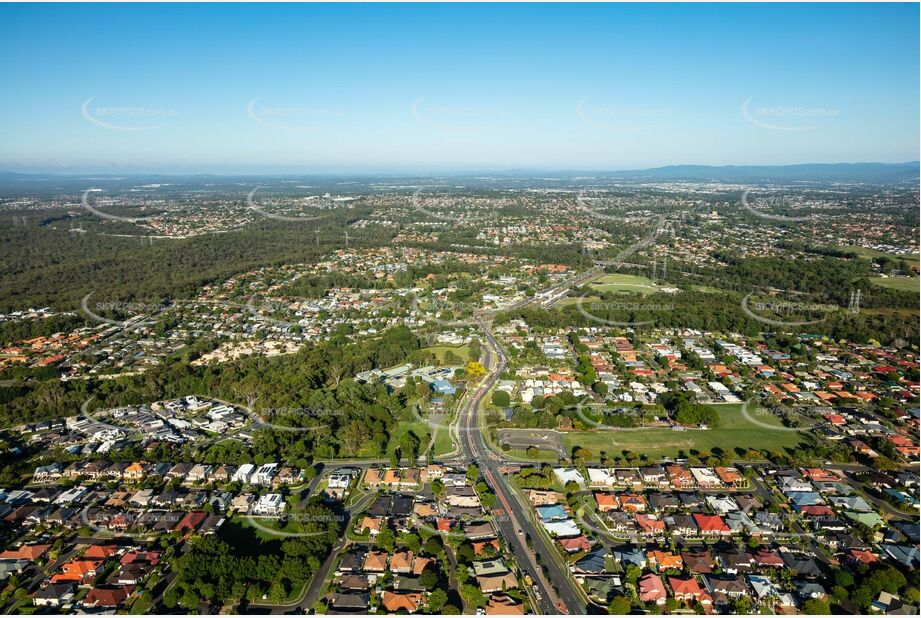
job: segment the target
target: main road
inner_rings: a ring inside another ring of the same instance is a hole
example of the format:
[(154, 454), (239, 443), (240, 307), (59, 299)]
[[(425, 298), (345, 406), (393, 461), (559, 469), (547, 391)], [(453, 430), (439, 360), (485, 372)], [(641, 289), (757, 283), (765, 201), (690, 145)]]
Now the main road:
[[(545, 614), (576, 613), (583, 614), (586, 610), (584, 599), (567, 569), (555, 557), (557, 551), (524, 514), (530, 508), (510, 486), (500, 469), (501, 459), (490, 448), (484, 439), (479, 420), (479, 411), (483, 399), (507, 368), (508, 358), (494, 337), (488, 323), (480, 317), (476, 322), (485, 336), (489, 349), (486, 358), (488, 374), (461, 407), (457, 418), (458, 431), (461, 436), (461, 450), (464, 458), (477, 464), (487, 482), (495, 493), (502, 511), (494, 519), (499, 530), (523, 571), (529, 575), (539, 593), (536, 600), (538, 613)], [(546, 566), (548, 576), (543, 575)]]

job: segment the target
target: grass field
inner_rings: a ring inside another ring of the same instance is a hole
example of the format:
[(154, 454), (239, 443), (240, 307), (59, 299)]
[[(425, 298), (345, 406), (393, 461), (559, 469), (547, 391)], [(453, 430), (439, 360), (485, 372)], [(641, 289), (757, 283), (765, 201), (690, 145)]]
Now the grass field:
[(387, 451), (388, 454), (393, 449), (398, 447), (403, 437), (408, 431), (412, 431), (420, 440), (420, 451), (423, 451), (428, 445), (430, 438), (430, 428), (427, 422), (410, 417), (407, 421), (406, 418), (395, 426)]
[(432, 423), (438, 425), (432, 428), (436, 433), (434, 447), (436, 456), (451, 452), (454, 448), (454, 444), (451, 438), (448, 427), (452, 418), (448, 415), (433, 415), (428, 418)]
[(889, 257), (895, 259), (904, 259), (910, 264), (918, 265), (919, 261), (919, 254), (897, 255), (863, 247), (845, 246), (837, 246), (833, 248), (844, 252), (851, 253), (859, 257), (870, 259), (880, 257)]
[(587, 447), (596, 459), (603, 450), (610, 456), (620, 455), (623, 449), (638, 455), (644, 454), (651, 458), (679, 456), (683, 452), (686, 456), (693, 450), (705, 453), (716, 447), (729, 451), (735, 448), (777, 451), (782, 452), (785, 447), (794, 447), (801, 441), (799, 432), (784, 431), (778, 418), (771, 416), (758, 416), (759, 422), (777, 426), (779, 430), (775, 431), (753, 424), (741, 414), (741, 404), (721, 404), (713, 406), (720, 410), (721, 422), (719, 427), (707, 430), (690, 430), (678, 432), (663, 428), (640, 429), (635, 431), (611, 430), (564, 433), (564, 445), (569, 449), (578, 446)]
[(871, 283), (883, 287), (903, 291), (918, 293), (921, 289), (919, 277), (891, 277), (885, 278), (879, 277), (869, 278)]
[(434, 346), (423, 348), (419, 351), (434, 353), (443, 365), (445, 361), (445, 356), (448, 351), (452, 352), (462, 358), (466, 364), (469, 359), (469, 344), (455, 346), (443, 345)]
[(605, 275), (591, 284), (591, 287), (602, 292), (625, 292), (647, 294), (651, 294), (657, 292), (660, 288), (650, 279), (643, 276), (614, 273)]

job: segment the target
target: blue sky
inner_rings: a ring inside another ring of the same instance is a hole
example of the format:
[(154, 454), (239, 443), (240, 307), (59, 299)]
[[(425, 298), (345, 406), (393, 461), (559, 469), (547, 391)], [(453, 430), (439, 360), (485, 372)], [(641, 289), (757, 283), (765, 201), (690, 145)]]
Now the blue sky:
[(5, 94), (0, 100), (0, 171), (306, 172), (555, 169), (616, 170), (674, 164), (782, 164), (807, 162), (906, 161), (919, 159), (919, 9), (917, 4), (697, 5), (245, 5), (6, 5), (0, 5), (0, 78)]

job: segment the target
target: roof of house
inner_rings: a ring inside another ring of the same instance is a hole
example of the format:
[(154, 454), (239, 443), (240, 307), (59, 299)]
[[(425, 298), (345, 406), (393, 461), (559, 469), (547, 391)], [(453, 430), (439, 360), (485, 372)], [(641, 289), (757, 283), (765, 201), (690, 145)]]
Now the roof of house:
[(14, 560), (21, 559), (34, 561), (42, 556), (51, 548), (51, 544), (25, 544), (13, 550), (6, 550), (0, 554), (0, 560)]
[(423, 598), (422, 593), (416, 592), (397, 593), (389, 591), (384, 591), (381, 598), (382, 604), (388, 611), (393, 612), (404, 610), (411, 613), (416, 611), (421, 603)]
[(115, 586), (113, 587), (95, 587), (91, 589), (83, 601), (83, 606), (94, 607), (116, 607), (126, 600), (130, 595), (133, 590), (133, 586)]

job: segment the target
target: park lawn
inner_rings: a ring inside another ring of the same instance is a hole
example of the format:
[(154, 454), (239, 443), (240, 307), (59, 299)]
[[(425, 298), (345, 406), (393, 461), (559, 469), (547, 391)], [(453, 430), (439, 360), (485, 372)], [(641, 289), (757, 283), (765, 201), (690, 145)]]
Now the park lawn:
[(411, 431), (419, 438), (420, 444), (420, 454), (424, 454), (424, 451), (428, 445), (431, 437), (430, 432), (430, 428), (427, 422), (423, 420), (417, 420), (410, 416), (409, 418), (402, 421), (395, 427), (393, 432), (390, 437), (390, 441), (385, 452), (388, 454), (399, 447), (401, 441), (407, 432)]
[(565, 297), (558, 302), (559, 305), (571, 305), (580, 303), (586, 304), (592, 302), (600, 301), (602, 299), (598, 296), (588, 295), (582, 298), (578, 296), (569, 296)]
[[(455, 447), (454, 442), (451, 437), (449, 429), (446, 427), (437, 427), (436, 430), (437, 431), (434, 444), (435, 454), (437, 456), (452, 452)], [(442, 417), (442, 422), (446, 423), (450, 420), (448, 416)]]
[(919, 277), (875, 277), (868, 279), (872, 284), (891, 289), (918, 293), (921, 289)]
[(615, 273), (611, 274), (607, 274), (592, 283), (591, 287), (602, 292), (625, 292), (645, 294), (651, 294), (659, 291), (659, 287), (650, 279), (643, 276)]
[(513, 448), (508, 450), (501, 449), (503, 453), (511, 459), (521, 460), (524, 462), (534, 461), (555, 463), (559, 461), (559, 455), (555, 450), (547, 449), (538, 449), (536, 455), (529, 455), (525, 449), (519, 449)]
[(432, 353), (436, 355), (441, 364), (445, 364), (445, 356), (448, 351), (452, 352), (463, 359), (465, 363), (469, 361), (470, 348), (468, 344), (462, 344), (457, 346), (443, 345), (439, 345), (422, 348), (419, 351), (426, 353)]
[[(563, 432), (563, 442), (568, 450), (576, 446), (588, 448), (596, 460), (603, 450), (610, 456), (619, 456), (624, 449), (638, 455), (646, 455), (651, 458), (687, 456), (693, 450), (708, 454), (715, 447), (731, 453), (734, 448), (776, 451), (783, 452), (784, 448), (797, 446), (801, 440), (800, 433), (788, 431), (772, 431), (752, 423), (741, 414), (741, 404), (715, 404), (721, 415), (720, 427), (706, 430), (673, 431), (666, 428), (653, 428), (633, 430), (610, 430), (571, 432)], [(772, 416), (759, 416), (758, 421), (782, 427), (780, 420)]]
[(844, 252), (851, 253), (859, 257), (867, 259), (871, 259), (879, 257), (887, 257), (898, 260), (903, 259), (910, 264), (918, 266), (919, 260), (919, 254), (898, 255), (863, 247), (847, 246), (835, 246), (834, 249)]

